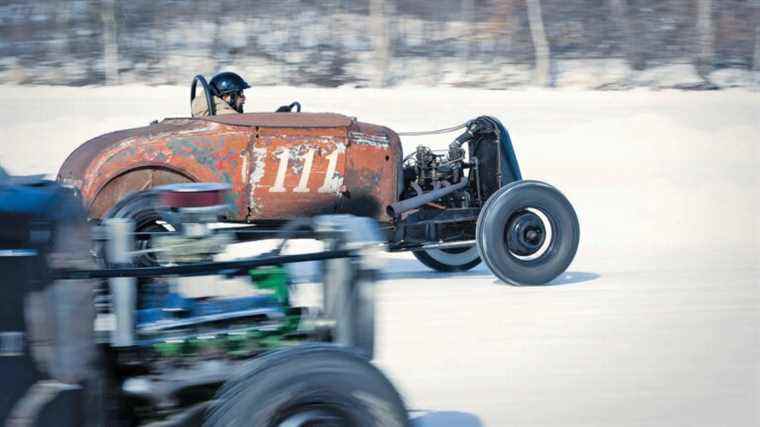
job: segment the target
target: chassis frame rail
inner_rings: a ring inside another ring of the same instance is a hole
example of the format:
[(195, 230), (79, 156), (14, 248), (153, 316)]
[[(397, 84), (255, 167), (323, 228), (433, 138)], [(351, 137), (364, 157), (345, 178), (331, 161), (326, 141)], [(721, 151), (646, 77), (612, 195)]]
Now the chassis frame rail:
[(334, 250), (329, 251), (300, 254), (272, 256), (263, 256), (242, 260), (200, 263), (176, 266), (98, 269), (92, 270), (60, 269), (51, 271), (52, 278), (57, 280), (78, 279), (113, 278), (125, 277), (138, 278), (179, 275), (184, 276), (202, 276), (216, 273), (231, 276), (247, 274), (247, 270), (264, 266), (342, 258), (353, 258), (359, 256), (356, 250)]

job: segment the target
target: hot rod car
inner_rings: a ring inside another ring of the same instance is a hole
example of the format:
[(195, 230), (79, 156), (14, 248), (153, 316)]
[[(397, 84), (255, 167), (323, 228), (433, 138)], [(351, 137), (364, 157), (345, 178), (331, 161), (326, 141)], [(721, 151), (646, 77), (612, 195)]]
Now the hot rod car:
[[(346, 215), (330, 215), (298, 220), (309, 228), (311, 236), (331, 249), (317, 252), (284, 255), (274, 251), (222, 262), (212, 257), (234, 240), (223, 232), (211, 234), (205, 219), (222, 209), (224, 184), (174, 184), (152, 190), (160, 205), (178, 219), (179, 232), (159, 235), (153, 248), (172, 260), (171, 266), (134, 267), (130, 219), (113, 218), (96, 227), (87, 227), (85, 211), (70, 189), (35, 177), (7, 177), (0, 168), (0, 268), (4, 278), (0, 333), (0, 426), (162, 426), (166, 427), (279, 426), (410, 426), (404, 402), (391, 382), (370, 361), (374, 347), (374, 285), (379, 265), (374, 255), (383, 244), (374, 220)], [(316, 282), (322, 296), (310, 302), (298, 298), (299, 286), (289, 280), (288, 266), (305, 261), (326, 263)], [(214, 281), (198, 283), (213, 295), (193, 296), (182, 291), (183, 283), (198, 281), (202, 275)], [(109, 266), (96, 266), (90, 253), (94, 241), (105, 243)], [(245, 283), (246, 293), (220, 293), (228, 284), (224, 278), (236, 277)]]
[[(333, 113), (302, 113), (297, 102), (298, 111), (234, 114), (189, 118), (168, 118), (145, 127), (114, 132), (92, 139), (75, 150), (61, 166), (57, 180), (79, 190), (91, 218), (128, 217), (137, 221), (137, 231), (162, 231), (168, 221), (157, 214), (139, 192), (159, 185), (188, 182), (217, 182), (229, 184), (232, 189), (226, 221), (244, 224), (258, 231), (272, 230), (291, 218), (331, 213), (347, 213), (375, 218), (381, 223), (391, 251), (410, 251), (425, 265), (439, 271), (461, 271), (471, 269), (483, 260), (499, 279), (514, 285), (547, 283), (563, 272), (573, 259), (579, 242), (579, 224), (572, 205), (557, 189), (543, 182), (523, 180), (507, 129), (496, 118), (481, 116), (462, 125), (463, 132), (441, 153), (422, 145), (404, 156), (399, 134), (386, 127), (362, 122), (355, 118)], [(195, 96), (196, 77), (190, 100)]]

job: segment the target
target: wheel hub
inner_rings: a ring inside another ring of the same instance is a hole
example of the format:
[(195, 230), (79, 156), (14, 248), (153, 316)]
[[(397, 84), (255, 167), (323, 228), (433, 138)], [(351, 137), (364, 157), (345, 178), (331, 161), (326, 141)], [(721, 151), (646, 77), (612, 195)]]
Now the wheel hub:
[(505, 240), (509, 251), (521, 256), (527, 256), (532, 254), (539, 250), (545, 241), (546, 235), (545, 227), (539, 216), (532, 212), (528, 211), (521, 211), (514, 215), (509, 222), (505, 232)]

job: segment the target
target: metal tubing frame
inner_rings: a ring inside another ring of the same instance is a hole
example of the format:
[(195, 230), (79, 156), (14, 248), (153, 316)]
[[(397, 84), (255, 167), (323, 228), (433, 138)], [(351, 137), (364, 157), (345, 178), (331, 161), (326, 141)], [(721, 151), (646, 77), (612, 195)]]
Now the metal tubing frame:
[(321, 252), (302, 254), (275, 256), (265, 256), (242, 260), (219, 262), (199, 263), (187, 265), (162, 267), (120, 268), (93, 270), (59, 269), (52, 272), (53, 278), (61, 280), (72, 279), (107, 278), (121, 277), (144, 278), (159, 276), (170, 276), (174, 275), (189, 276), (200, 276), (217, 274), (234, 275), (245, 275), (249, 269), (265, 266), (339, 258), (347, 258), (360, 257), (356, 250), (337, 250)]
[[(115, 326), (111, 333), (111, 344), (116, 347), (128, 347), (134, 345), (134, 329), (135, 313), (137, 302), (137, 285), (135, 277), (109, 277), (109, 285), (112, 298), (113, 312), (115, 316)], [(130, 236), (133, 230), (134, 223), (127, 219), (119, 218), (113, 218), (106, 221), (106, 230), (109, 238), (107, 242), (107, 257), (109, 264), (120, 266), (129, 265), (131, 260), (132, 240)]]

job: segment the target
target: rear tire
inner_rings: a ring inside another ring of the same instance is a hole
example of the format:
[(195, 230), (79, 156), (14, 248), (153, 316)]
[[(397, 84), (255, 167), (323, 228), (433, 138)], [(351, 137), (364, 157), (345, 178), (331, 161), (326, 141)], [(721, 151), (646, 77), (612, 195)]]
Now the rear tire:
[(424, 265), (434, 270), (442, 272), (468, 271), (480, 264), (481, 260), (477, 246), (473, 246), (464, 248), (436, 249), (413, 251), (413, 255)]
[[(178, 229), (178, 224), (172, 224), (172, 220), (161, 213), (158, 207), (155, 193), (149, 190), (130, 194), (119, 201), (105, 214), (103, 219), (118, 218), (131, 219), (134, 223), (134, 232), (172, 232)], [(154, 255), (150, 254), (144, 254), (134, 257), (134, 265), (138, 267), (151, 267), (159, 264)], [(134, 250), (143, 250), (151, 248), (151, 237), (135, 237)]]
[(491, 196), (479, 215), (476, 230), (477, 244), (481, 257), (491, 270), (499, 279), (514, 285), (539, 285), (547, 283), (565, 271), (574, 258), (578, 247), (580, 231), (577, 216), (570, 202), (555, 188), (545, 183), (537, 181), (516, 181), (503, 187)]
[(374, 366), (351, 351), (328, 345), (314, 344), (271, 352), (253, 360), (244, 369), (244, 374), (230, 380), (221, 388), (205, 422), (206, 427), (235, 427), (245, 425), (267, 427), (279, 427), (291, 425), (323, 425), (316, 423), (330, 421), (339, 426), (386, 427), (404, 427), (409, 425), (407, 412), (400, 396), (388, 379)]

